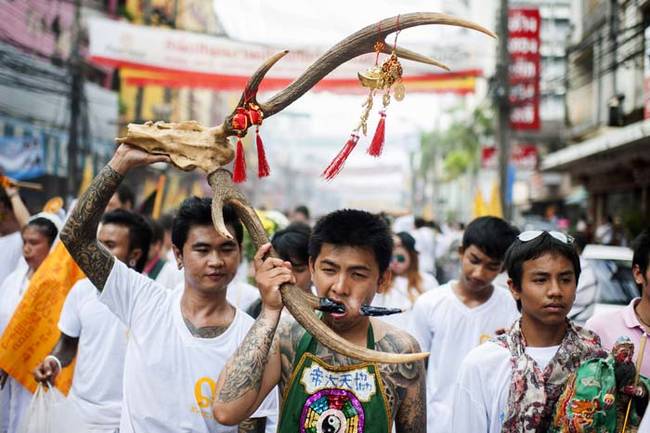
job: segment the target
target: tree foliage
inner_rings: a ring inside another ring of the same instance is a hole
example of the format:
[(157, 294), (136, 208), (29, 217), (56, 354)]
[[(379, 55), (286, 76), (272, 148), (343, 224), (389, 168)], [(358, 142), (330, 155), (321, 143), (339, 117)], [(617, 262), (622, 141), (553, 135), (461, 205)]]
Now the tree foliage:
[(446, 130), (442, 131), (436, 130), (423, 134), (421, 141), (419, 174), (426, 177), (433, 168), (435, 159), (442, 158), (444, 175), (443, 179), (449, 181), (457, 178), (466, 173), (476, 173), (480, 166), (480, 152), (482, 144), (488, 141), (492, 141), (494, 134), (494, 124), (491, 109), (483, 107), (478, 107), (468, 116), (458, 116)]

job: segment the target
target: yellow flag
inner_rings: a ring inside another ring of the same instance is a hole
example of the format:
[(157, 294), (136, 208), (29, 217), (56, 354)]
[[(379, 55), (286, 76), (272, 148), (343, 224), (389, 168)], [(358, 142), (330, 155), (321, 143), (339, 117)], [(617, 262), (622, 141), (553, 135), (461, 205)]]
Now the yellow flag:
[(478, 187), (475, 194), (474, 201), (474, 217), (476, 218), (484, 216), (493, 216), (502, 218), (503, 215), (500, 197), (499, 184), (495, 181), (492, 185), (489, 201), (486, 202), (483, 197), (482, 191)]
[(499, 183), (495, 181), (492, 186), (491, 197), (490, 195), (490, 200), (487, 211), (488, 211), (488, 215), (497, 217), (502, 218), (503, 214), (501, 202), (500, 195)]
[(166, 176), (161, 174), (159, 177), (156, 188), (156, 192), (153, 209), (152, 214), (152, 219), (156, 219), (160, 218), (162, 203), (164, 192), (166, 180)]
[(87, 156), (85, 160), (82, 178), (81, 184), (79, 190), (78, 196), (82, 195), (90, 185), (93, 179), (93, 164), (91, 156)]
[[(50, 352), (58, 340), (60, 335), (57, 324), (66, 296), (74, 284), (85, 276), (69, 254), (62, 242), (58, 241), (31, 279), (30, 284), (0, 340), (0, 367), (33, 393), (37, 387), (31, 372)], [(56, 386), (63, 392), (67, 394), (72, 383), (73, 363), (60, 373), (56, 381)]]

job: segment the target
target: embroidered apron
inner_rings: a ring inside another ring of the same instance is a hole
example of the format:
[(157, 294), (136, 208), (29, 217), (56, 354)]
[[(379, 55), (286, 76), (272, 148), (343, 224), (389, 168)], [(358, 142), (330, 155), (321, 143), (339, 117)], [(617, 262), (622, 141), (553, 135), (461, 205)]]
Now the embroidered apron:
[[(364, 363), (345, 366), (332, 366), (321, 360), (313, 354), (316, 347), (316, 341), (311, 334), (306, 332), (299, 342), (294, 362), (294, 370), (286, 390), (283, 402), (278, 432), (323, 433), (389, 433), (392, 424), (388, 402), (385, 394), (384, 385), (377, 365), (372, 363)], [(369, 326), (367, 347), (374, 350), (374, 337), (371, 325)]]

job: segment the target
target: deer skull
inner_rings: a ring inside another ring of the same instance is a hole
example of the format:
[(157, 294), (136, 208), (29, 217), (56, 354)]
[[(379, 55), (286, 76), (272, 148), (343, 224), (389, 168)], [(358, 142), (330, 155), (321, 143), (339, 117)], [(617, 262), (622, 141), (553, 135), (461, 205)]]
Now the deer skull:
[[(241, 134), (241, 131), (234, 130), (231, 124), (234, 112), (219, 127), (207, 128), (194, 121), (176, 123), (148, 122), (143, 125), (129, 124), (126, 137), (116, 139), (120, 143), (129, 143), (152, 153), (169, 155), (174, 165), (184, 170), (199, 168), (208, 175), (208, 182), (213, 190), (212, 215), (216, 230), (224, 237), (232, 238), (223, 221), (222, 206), (227, 203), (233, 205), (257, 248), (269, 241), (256, 213), (243, 194), (233, 185), (230, 172), (221, 168), (233, 160), (234, 152), (227, 140), (229, 136)], [(413, 13), (390, 18), (364, 28), (338, 43), (317, 60), (296, 80), (265, 103), (259, 103), (256, 99), (258, 87), (268, 70), (289, 51), (282, 51), (267, 60), (253, 75), (248, 83), (238, 106), (242, 106), (244, 102), (253, 103), (260, 107), (264, 120), (285, 108), (301, 96), (339, 65), (362, 54), (373, 52), (375, 42), (393, 32), (415, 26), (433, 24), (443, 24), (459, 26), (479, 31), (494, 37), (492, 32), (474, 23), (437, 13)], [(361, 361), (385, 363), (413, 362), (427, 357), (429, 353), (417, 353), (403, 354), (378, 352), (353, 345), (328, 328), (312, 311), (318, 306), (318, 298), (306, 294), (296, 286), (285, 284), (280, 288), (283, 302), (297, 321), (321, 343), (332, 350)], [(394, 47), (396, 54), (400, 57), (445, 68), (445, 66), (432, 59), (399, 47)], [(384, 49), (389, 55), (393, 48), (388, 44), (384, 44)]]

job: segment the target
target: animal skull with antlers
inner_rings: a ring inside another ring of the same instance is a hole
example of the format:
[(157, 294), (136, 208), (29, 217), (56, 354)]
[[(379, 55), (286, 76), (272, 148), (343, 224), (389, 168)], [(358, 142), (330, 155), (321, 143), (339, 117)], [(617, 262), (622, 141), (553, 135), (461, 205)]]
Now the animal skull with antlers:
[[(256, 213), (244, 195), (233, 185), (231, 173), (222, 167), (234, 160), (234, 151), (228, 141), (228, 137), (242, 133), (232, 128), (233, 112), (219, 126), (207, 128), (194, 121), (176, 123), (148, 122), (143, 125), (129, 124), (127, 136), (115, 140), (119, 143), (129, 143), (151, 153), (168, 155), (175, 166), (184, 170), (202, 169), (207, 175), (209, 183), (213, 191), (212, 220), (218, 233), (227, 238), (231, 237), (224, 224), (222, 208), (225, 203), (231, 204), (251, 235), (251, 239), (257, 248), (269, 241)], [(265, 119), (282, 110), (299, 98), (339, 65), (358, 56), (373, 52), (377, 38), (385, 39), (389, 34), (399, 30), (422, 25), (445, 24), (473, 29), (494, 37), (492, 32), (474, 23), (439, 13), (411, 13), (387, 19), (366, 27), (349, 36), (330, 49), (311, 65), (305, 72), (286, 88), (262, 104), (256, 100), (257, 91), (262, 80), (270, 68), (289, 51), (282, 51), (269, 58), (251, 77), (241, 98), (238, 107), (247, 102), (258, 105)], [(321, 343), (332, 350), (361, 361), (385, 363), (411, 362), (425, 358), (429, 353), (396, 354), (380, 352), (353, 345), (332, 331), (312, 311), (322, 306), (323, 301), (315, 296), (306, 294), (296, 286), (284, 284), (280, 289), (284, 304), (298, 322)], [(395, 51), (399, 57), (448, 69), (446, 66), (430, 58), (396, 46)], [(386, 42), (382, 49), (389, 55), (392, 49)]]

